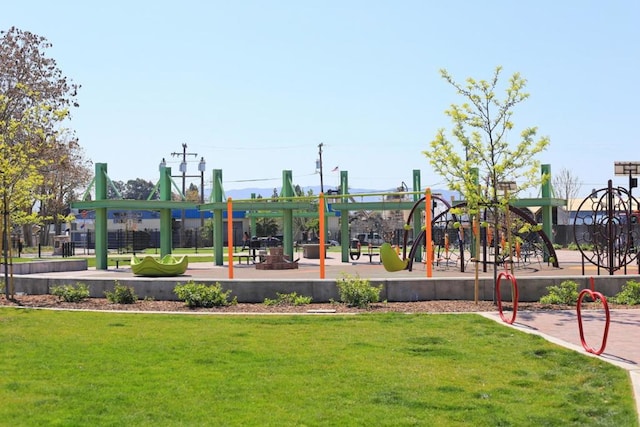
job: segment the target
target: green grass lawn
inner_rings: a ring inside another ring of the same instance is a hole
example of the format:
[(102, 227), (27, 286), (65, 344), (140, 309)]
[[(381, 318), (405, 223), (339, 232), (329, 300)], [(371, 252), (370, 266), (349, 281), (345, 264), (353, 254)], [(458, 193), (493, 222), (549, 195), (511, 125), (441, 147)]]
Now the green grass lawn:
[(130, 425), (391, 426), (414, 425), (443, 426), (545, 426), (589, 425), (636, 426), (637, 422), (628, 372), (597, 359), (584, 356), (475, 315), (421, 315), (387, 314), (347, 316), (225, 316), (99, 313), (29, 310), (0, 308), (0, 332), (2, 371), (0, 378), (0, 425)]

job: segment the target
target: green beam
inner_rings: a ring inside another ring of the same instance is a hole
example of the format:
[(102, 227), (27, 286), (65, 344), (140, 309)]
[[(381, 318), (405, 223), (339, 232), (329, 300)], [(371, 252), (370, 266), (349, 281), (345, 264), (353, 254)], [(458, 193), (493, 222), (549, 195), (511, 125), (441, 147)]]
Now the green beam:
[(193, 202), (186, 202), (166, 200), (153, 200), (105, 199), (107, 200), (81, 201), (72, 202), (71, 206), (74, 208), (85, 209), (89, 209), (108, 208), (112, 210), (120, 209), (127, 210), (149, 210), (158, 211), (162, 209), (196, 209), (199, 205)]
[(557, 207), (566, 206), (566, 199), (561, 199), (545, 196), (541, 198), (532, 198), (516, 199), (510, 202), (511, 206), (522, 207)]
[[(544, 232), (553, 244), (554, 242), (552, 220), (552, 204), (547, 204), (542, 206), (543, 233)], [(541, 173), (544, 179), (542, 185), (541, 194), (544, 199), (551, 199), (551, 168), (549, 164), (543, 164), (541, 167)], [(545, 246), (545, 251), (543, 257), (544, 261), (549, 261), (549, 253)], [(564, 202), (561, 206), (567, 205), (565, 200)]]
[[(160, 209), (160, 241), (161, 257), (172, 253), (172, 222), (171, 207), (164, 207)], [(158, 205), (163, 205), (171, 200), (171, 168), (165, 167), (160, 168), (160, 174), (159, 191), (160, 201), (156, 201)]]
[[(421, 179), (420, 170), (414, 169), (412, 174), (413, 180), (413, 189), (414, 193), (413, 198), (414, 200), (409, 208), (410, 210), (415, 204), (424, 194), (418, 194), (421, 190)], [(419, 210), (414, 213), (413, 224), (413, 240), (415, 241), (422, 230), (422, 217), (419, 213)], [(422, 255), (420, 251), (417, 251), (414, 257), (414, 261), (418, 262), (418, 263), (422, 261)]]
[[(340, 211), (341, 217), (341, 258), (342, 262), (349, 262), (349, 248), (351, 239), (349, 229), (349, 211), (346, 209), (338, 210), (332, 203), (332, 209)], [(348, 195), (348, 171), (340, 171), (340, 190), (342, 195)]]
[(412, 201), (387, 201), (383, 202), (366, 202), (336, 203), (332, 204), (333, 210), (345, 210), (349, 211), (364, 210), (376, 210), (380, 211), (387, 210), (410, 210), (416, 203)]
[[(288, 209), (284, 209), (282, 213), (283, 225), (283, 253), (288, 256), (290, 260), (293, 260), (293, 214), (292, 207)], [(293, 197), (295, 194), (292, 182), (292, 170), (283, 170), (282, 175), (283, 184), (282, 185), (282, 197), (286, 198), (289, 197)], [(290, 203), (284, 202), (287, 207)]]
[[(107, 228), (107, 207), (103, 206), (95, 209), (95, 243), (96, 265), (96, 270), (107, 270), (108, 266), (108, 251)], [(95, 198), (97, 202), (107, 199), (107, 163), (95, 163)]]
[[(289, 202), (282, 200), (278, 202), (258, 201), (261, 199), (256, 199), (256, 201), (233, 201), (233, 211), (256, 211), (260, 210), (269, 211), (300, 210), (315, 210), (318, 205), (308, 202)], [(207, 203), (199, 206), (201, 210), (205, 211), (226, 210), (227, 206), (226, 202), (217, 202)]]
[[(251, 212), (247, 212), (246, 217), (251, 219), (262, 218), (283, 218), (283, 212), (277, 212), (253, 211)], [(306, 211), (296, 211), (298, 212), (293, 212), (292, 216), (300, 218), (318, 218), (318, 212)], [(336, 212), (326, 212), (325, 215), (330, 216), (337, 216)]]
[[(223, 209), (226, 209), (226, 202), (223, 204), (222, 170), (218, 169), (213, 169), (213, 201), (215, 206), (210, 209), (213, 210), (214, 218), (213, 236), (214, 244), (214, 251), (215, 265), (222, 266), (224, 262), (224, 256), (223, 249), (224, 245), (223, 234)], [(208, 208), (208, 204), (203, 205)], [(227, 219), (232, 221), (232, 218)]]

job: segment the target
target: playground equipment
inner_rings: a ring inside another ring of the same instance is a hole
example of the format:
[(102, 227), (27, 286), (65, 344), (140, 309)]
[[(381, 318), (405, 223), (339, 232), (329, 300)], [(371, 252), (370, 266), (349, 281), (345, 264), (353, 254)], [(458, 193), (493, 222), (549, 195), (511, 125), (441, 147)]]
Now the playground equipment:
[(140, 276), (159, 277), (167, 277), (176, 276), (184, 274), (188, 266), (188, 258), (186, 255), (178, 258), (171, 255), (166, 255), (159, 260), (150, 256), (146, 256), (141, 259), (133, 255), (131, 259), (131, 268), (133, 273)]
[[(172, 234), (171, 211), (175, 209), (197, 209), (213, 213), (214, 224), (213, 231), (213, 246), (214, 261), (216, 265), (224, 265), (223, 218), (226, 213), (228, 222), (235, 211), (244, 211), (252, 219), (265, 215), (278, 215), (282, 220), (284, 254), (292, 258), (294, 253), (293, 230), (293, 215), (307, 214), (311, 216), (334, 215), (347, 218), (350, 212), (364, 210), (414, 211), (431, 210), (419, 205), (424, 198), (418, 200), (420, 192), (420, 170), (413, 170), (413, 201), (400, 200), (376, 202), (353, 202), (353, 195), (348, 193), (348, 171), (341, 171), (340, 194), (331, 196), (331, 210), (322, 198), (317, 203), (309, 197), (295, 197), (291, 171), (283, 171), (282, 191), (276, 200), (266, 199), (253, 199), (233, 202), (233, 209), (227, 209), (227, 204), (222, 187), (222, 169), (213, 169), (213, 188), (211, 200), (202, 204), (184, 201), (173, 201), (171, 193), (172, 182), (171, 169), (165, 166), (160, 168), (160, 179), (157, 185), (159, 200), (136, 200), (108, 199), (107, 187), (111, 181), (107, 174), (107, 165), (103, 163), (96, 163), (94, 180), (91, 186), (95, 185), (95, 194), (92, 201), (88, 199), (89, 188), (80, 201), (72, 202), (71, 208), (95, 210), (95, 244), (96, 268), (106, 270), (108, 265), (107, 232), (107, 210), (114, 209), (131, 211), (140, 210), (147, 210), (159, 212), (160, 224), (160, 256), (172, 254)], [(413, 261), (420, 262), (422, 255), (419, 242), (425, 238), (420, 215), (416, 215), (412, 225), (408, 223), (404, 226), (413, 229), (414, 240), (411, 250), (411, 254), (407, 257), (407, 228), (405, 234), (402, 259), (408, 258), (407, 267), (411, 271)], [(549, 235), (551, 231), (551, 207), (565, 204), (555, 199), (550, 198), (543, 187), (543, 197), (539, 199), (517, 200), (529, 206), (543, 206), (543, 230)], [(342, 262), (349, 262), (351, 257), (358, 257), (354, 250), (348, 245), (342, 244)], [(340, 235), (349, 236), (349, 222), (342, 219)], [(447, 201), (437, 197), (434, 193), (433, 197), (450, 207)], [(443, 219), (442, 213), (435, 217), (433, 223)], [(447, 217), (444, 221), (445, 227), (449, 227)], [(461, 269), (464, 265), (464, 260), (460, 257)]]
[[(597, 355), (599, 355), (603, 353), (605, 349), (607, 341), (610, 322), (610, 313), (606, 297), (602, 293), (594, 291), (594, 281), (592, 276), (591, 279), (591, 289), (585, 289), (580, 292), (577, 303), (577, 314), (580, 338), (583, 348), (588, 352)], [(596, 350), (587, 344), (584, 335), (583, 322), (581, 312), (581, 307), (585, 296), (589, 296), (593, 302), (600, 300), (605, 312), (605, 325), (600, 348)]]
[(401, 271), (406, 269), (409, 260), (405, 258), (406, 259), (401, 259), (395, 250), (390, 243), (385, 243), (380, 246), (380, 253), (381, 261), (384, 267), (387, 271), (392, 272)]
[[(619, 187), (614, 188), (610, 179), (607, 187), (592, 191), (591, 195), (583, 200), (578, 209), (573, 224), (575, 242), (582, 255), (584, 275), (584, 260), (598, 267), (598, 274), (601, 267), (613, 275), (616, 270), (623, 269), (626, 275), (627, 267), (636, 261), (640, 273), (640, 260), (638, 256), (639, 228), (632, 206), (638, 206), (638, 201), (625, 188)], [(585, 230), (580, 234), (578, 230)]]
[[(501, 272), (498, 276), (495, 286), (496, 303), (497, 303), (500, 318), (506, 323), (510, 324), (514, 323), (517, 315), (518, 303), (518, 287), (516, 278), (505, 267), (505, 271)], [(512, 288), (512, 302), (513, 308), (511, 318), (506, 318), (503, 313), (500, 283), (503, 278), (510, 281)]]

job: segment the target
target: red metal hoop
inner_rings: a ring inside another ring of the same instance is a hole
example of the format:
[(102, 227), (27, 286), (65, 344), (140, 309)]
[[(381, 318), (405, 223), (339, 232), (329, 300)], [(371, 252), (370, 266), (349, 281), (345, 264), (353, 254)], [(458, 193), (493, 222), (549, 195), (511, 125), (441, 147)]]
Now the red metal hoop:
[[(495, 291), (499, 313), (501, 319), (505, 322), (512, 325), (515, 321), (517, 315), (518, 301), (518, 290), (517, 281), (515, 277), (508, 272), (501, 272), (497, 278)], [(507, 279), (511, 282), (512, 288), (513, 311), (510, 319), (506, 318), (503, 313), (501, 296), (500, 289), (500, 282), (503, 277)]]
[[(577, 303), (577, 314), (580, 338), (583, 348), (588, 352), (597, 355), (601, 355), (604, 351), (606, 346), (610, 321), (610, 313), (607, 301), (605, 296), (599, 292), (596, 292), (589, 289), (585, 289), (580, 292)], [(598, 299), (601, 301), (605, 311), (605, 326), (601, 346), (598, 350), (591, 348), (586, 342), (584, 337), (583, 322), (582, 323), (581, 308), (582, 302), (585, 295), (589, 295), (594, 302)]]

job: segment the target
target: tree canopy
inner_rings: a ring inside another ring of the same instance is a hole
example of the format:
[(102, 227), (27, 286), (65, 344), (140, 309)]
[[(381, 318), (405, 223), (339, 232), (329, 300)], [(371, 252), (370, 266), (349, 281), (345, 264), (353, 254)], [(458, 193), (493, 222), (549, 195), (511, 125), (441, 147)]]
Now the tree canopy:
[(35, 200), (51, 196), (36, 193), (45, 183), (45, 178), (51, 171), (51, 166), (61, 164), (72, 155), (78, 155), (75, 135), (63, 126), (70, 117), (70, 108), (78, 106), (76, 98), (79, 87), (64, 76), (54, 60), (46, 56), (44, 52), (52, 46), (44, 37), (14, 27), (0, 33), (0, 171), (2, 183), (0, 200), (6, 201), (5, 209), (10, 211), (12, 219), (19, 222), (36, 221), (36, 215), (30, 212)]
[[(499, 196), (498, 191), (501, 182), (518, 180), (518, 191), (541, 184), (540, 163), (535, 157), (547, 147), (550, 141), (548, 137), (537, 137), (538, 127), (525, 127), (516, 135), (513, 119), (514, 110), (517, 105), (528, 99), (529, 94), (524, 91), (527, 81), (518, 73), (514, 73), (505, 85), (500, 82), (502, 68), (497, 66), (490, 80), (478, 80), (468, 77), (464, 84), (459, 83), (444, 69), (440, 71), (441, 75), (465, 100), (460, 104), (452, 104), (445, 112), (451, 120), (452, 128), (449, 133), (443, 128), (438, 131), (428, 150), (424, 152), (435, 171), (445, 178), (450, 189), (459, 192), (467, 201), (470, 207), (495, 203)], [(504, 98), (499, 97), (499, 90), (503, 90)], [(480, 188), (474, 183), (479, 180)]]

